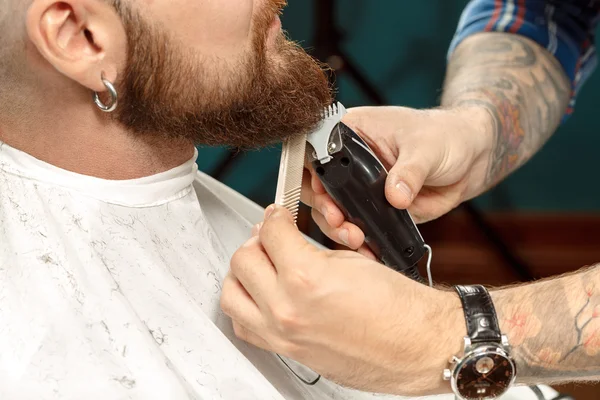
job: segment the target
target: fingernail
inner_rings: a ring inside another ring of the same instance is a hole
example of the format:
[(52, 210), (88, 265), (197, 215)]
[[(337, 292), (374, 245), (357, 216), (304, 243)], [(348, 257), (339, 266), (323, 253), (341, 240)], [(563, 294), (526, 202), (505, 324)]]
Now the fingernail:
[(411, 190), (410, 188), (405, 182), (401, 181), (402, 182), (397, 183), (395, 187), (398, 190), (404, 194), (410, 200), (414, 199), (413, 198), (413, 195)]
[(322, 207), (321, 212), (321, 213), (325, 218), (326, 220), (329, 213), (327, 207)]
[(349, 231), (346, 229), (343, 230), (339, 232), (339, 238), (342, 242), (344, 244), (349, 247), (350, 246), (349, 241)]
[(252, 232), (252, 236), (257, 236), (259, 233), (263, 225), (263, 223), (261, 222), (253, 227)]
[(272, 214), (275, 209), (275, 207), (274, 205), (270, 205), (265, 211), (265, 219), (268, 219)]

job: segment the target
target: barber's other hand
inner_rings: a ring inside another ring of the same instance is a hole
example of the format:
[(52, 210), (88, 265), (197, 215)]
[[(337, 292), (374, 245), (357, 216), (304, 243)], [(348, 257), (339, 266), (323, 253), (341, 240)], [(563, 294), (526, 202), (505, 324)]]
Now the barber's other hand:
[(224, 283), (221, 304), (223, 311), (233, 319), (236, 336), (256, 346), (292, 358), (326, 377), (344, 385), (364, 390), (414, 396), (449, 391), (441, 377), (449, 356), (458, 353), (465, 328), (459, 299), (451, 293), (430, 289), (354, 252), (321, 250), (306, 241), (293, 223), (292, 217), (285, 209), (277, 208), (265, 221), (260, 231), (235, 254), (231, 262), (231, 271)]
[[(366, 141), (388, 169), (389, 175), (386, 184), (386, 198), (397, 209), (408, 209), (417, 223), (427, 222), (446, 214), (463, 202), (480, 194), (484, 189), (485, 176), (492, 143), (491, 124), (489, 114), (483, 108), (475, 107), (451, 110), (418, 110), (400, 107), (364, 107), (351, 109), (342, 121)], [(312, 207), (312, 217), (323, 232), (333, 240), (352, 249), (358, 249), (363, 245), (364, 236), (360, 229), (344, 220), (344, 216), (325, 191), (316, 174), (311, 170), (305, 174), (303, 186), (302, 201)]]

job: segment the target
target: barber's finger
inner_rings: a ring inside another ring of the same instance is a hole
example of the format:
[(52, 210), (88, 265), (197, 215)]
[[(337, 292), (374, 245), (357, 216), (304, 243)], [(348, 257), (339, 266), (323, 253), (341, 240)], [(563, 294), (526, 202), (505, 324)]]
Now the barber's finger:
[(378, 261), (377, 257), (374, 254), (366, 245), (363, 245), (356, 251), (360, 254), (374, 261)]
[(277, 283), (276, 271), (270, 259), (263, 249), (258, 236), (254, 236), (239, 249), (234, 254), (230, 262), (231, 272), (239, 281), (258, 306), (262, 309), (268, 309), (269, 299), (274, 293)]
[(237, 322), (235, 320), (233, 323), (234, 332), (237, 337), (242, 340), (259, 348), (263, 349), (267, 351), (273, 351), (270, 345), (261, 337)]
[(426, 210), (430, 207), (427, 200), (423, 201), (420, 199), (421, 193), (419, 193), (408, 210), (413, 220), (417, 224), (422, 224), (428, 222), (432, 220), (437, 216), (436, 212), (439, 212), (439, 209), (433, 209), (431, 212)]
[(359, 107), (355, 108), (351, 108), (347, 109), (347, 114), (342, 118), (342, 122), (357, 133), (365, 140), (366, 136), (363, 132), (364, 132), (366, 127), (372, 126), (374, 122), (378, 122), (373, 117), (373, 112), (382, 108), (380, 107)]
[(308, 185), (314, 192), (318, 194), (322, 194), (326, 192), (325, 188), (319, 179), (311, 163), (307, 161), (305, 163), (304, 176), (307, 180)]
[(457, 184), (440, 189), (433, 187), (423, 187), (419, 194), (415, 199), (409, 210), (415, 222), (419, 224), (427, 222), (437, 218), (441, 214), (440, 210), (447, 211), (454, 209), (462, 201), (464, 192), (461, 184)]
[(301, 197), (301, 201), (312, 208), (318, 210), (326, 219), (327, 223), (333, 228), (339, 228), (345, 220), (345, 216), (333, 201), (330, 196), (326, 193), (319, 194), (310, 188), (306, 188), (307, 182), (304, 182)]
[(297, 227), (294, 223), (291, 213), (283, 207), (277, 206), (269, 206), (265, 213), (265, 220), (259, 234), (260, 241), (270, 259), (279, 273), (281, 268), (293, 268), (298, 262), (302, 262), (303, 255), (311, 246), (303, 236)]
[(222, 311), (234, 321), (256, 330), (260, 329), (265, 326), (263, 317), (258, 307), (241, 283), (234, 275), (228, 274), (224, 280), (221, 295), (220, 304)]
[(309, 198), (305, 196), (302, 200), (303, 203), (309, 205), (312, 209), (316, 210), (325, 217), (327, 224), (333, 228), (339, 228), (345, 220), (345, 216), (339, 209), (328, 194), (324, 194), (318, 195), (311, 191)]
[(262, 228), (263, 222), (261, 222), (253, 227), (251, 233), (252, 237), (258, 236), (259, 233), (261, 228)]
[(302, 181), (301, 202), (305, 204), (310, 207), (313, 207), (314, 197), (317, 193), (313, 190), (311, 182), (311, 176), (309, 171), (305, 169), (304, 172)]
[(390, 170), (386, 183), (386, 197), (393, 206), (399, 209), (408, 209), (423, 186), (431, 170), (432, 166), (426, 158), (415, 154), (414, 156), (402, 157)]
[(311, 168), (310, 170), (311, 172), (311, 186), (314, 192), (318, 194), (325, 194), (326, 190), (318, 176), (316, 172)]
[(315, 209), (313, 209), (311, 213), (314, 221), (324, 234), (332, 240), (351, 249), (355, 250), (359, 248), (364, 242), (365, 237), (363, 232), (355, 225), (349, 222), (343, 222), (339, 227), (335, 228), (331, 227), (322, 214)]

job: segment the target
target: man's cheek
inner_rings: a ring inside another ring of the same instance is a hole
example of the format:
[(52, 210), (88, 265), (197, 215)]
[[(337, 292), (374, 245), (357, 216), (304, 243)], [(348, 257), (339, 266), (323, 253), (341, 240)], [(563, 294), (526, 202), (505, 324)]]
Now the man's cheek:
[(173, 36), (187, 46), (191, 47), (201, 55), (207, 58), (216, 57), (224, 59), (235, 59), (246, 50), (251, 39), (251, 35), (253, 8), (253, 0), (205, 0), (188, 5), (190, 7), (171, 8), (157, 18), (165, 22), (165, 28)]
[(255, 10), (255, 0), (209, 0), (211, 10), (209, 20), (206, 27), (201, 28), (213, 35), (212, 39), (215, 41), (215, 45), (219, 45), (245, 47), (251, 38), (251, 32)]

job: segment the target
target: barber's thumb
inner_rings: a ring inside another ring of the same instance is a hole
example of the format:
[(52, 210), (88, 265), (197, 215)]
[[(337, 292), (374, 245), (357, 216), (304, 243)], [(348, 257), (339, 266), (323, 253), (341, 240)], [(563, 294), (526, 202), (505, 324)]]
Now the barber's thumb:
[[(275, 265), (286, 264), (291, 261), (298, 256), (297, 251), (303, 248), (308, 243), (295, 224), (292, 214), (285, 208), (280, 206), (269, 206), (265, 212), (265, 220), (259, 234), (260, 240), (266, 251)], [(292, 260), (289, 260), (290, 256)]]
[(263, 228), (268, 225), (276, 227), (278, 229), (283, 229), (289, 231), (297, 231), (298, 229), (295, 223), (294, 218), (291, 212), (285, 207), (273, 204), (265, 209), (264, 217)]
[(427, 171), (419, 165), (403, 163), (398, 162), (390, 171), (386, 183), (386, 197), (389, 203), (396, 208), (404, 210), (409, 208), (422, 187), (427, 177)]

